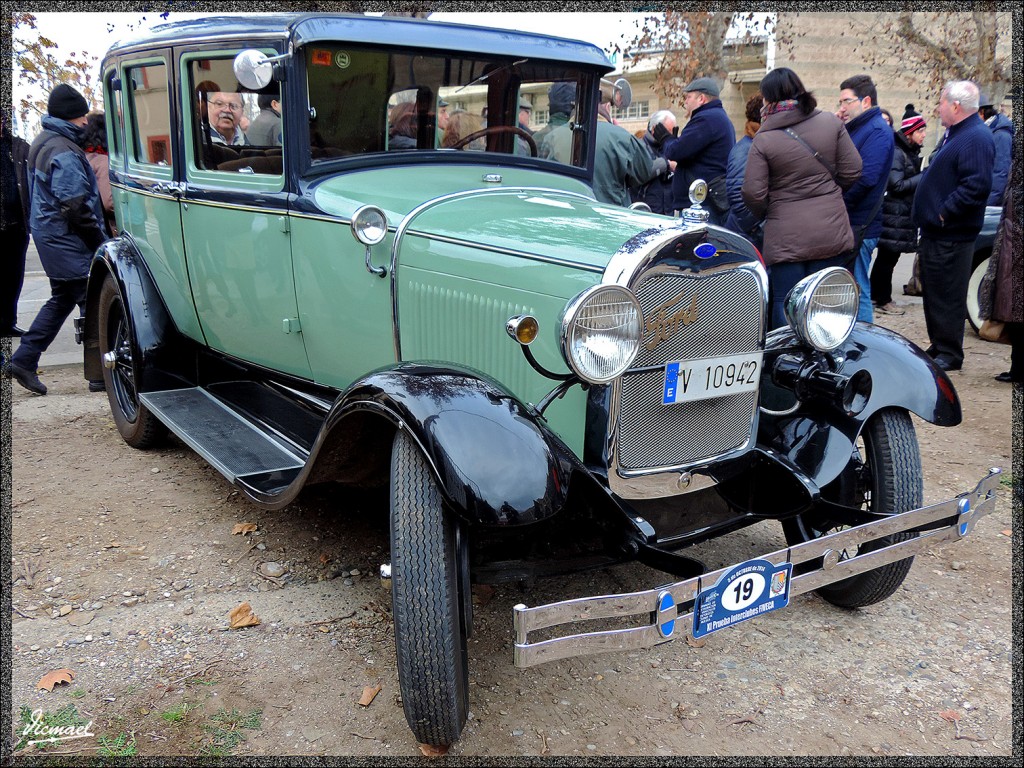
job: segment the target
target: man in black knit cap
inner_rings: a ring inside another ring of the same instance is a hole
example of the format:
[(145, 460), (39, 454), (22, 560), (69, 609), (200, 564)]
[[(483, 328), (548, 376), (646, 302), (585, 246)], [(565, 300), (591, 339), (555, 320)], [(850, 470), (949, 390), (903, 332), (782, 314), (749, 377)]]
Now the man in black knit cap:
[[(48, 100), (47, 114), (42, 120), (43, 130), (31, 145), (28, 158), (28, 177), (31, 205), (30, 222), (31, 232), (44, 270), (50, 280), (51, 298), (43, 305), (30, 328), (21, 338), (21, 342), (3, 372), (32, 392), (44, 396), (48, 390), (36, 375), (40, 357), (57, 336), (64, 322), (76, 306), (84, 313), (89, 265), (96, 250), (105, 240), (101, 199), (95, 176), (79, 143), (90, 107), (85, 98), (70, 85), (60, 84), (53, 89)], [(102, 382), (90, 383), (90, 391), (102, 391)]]

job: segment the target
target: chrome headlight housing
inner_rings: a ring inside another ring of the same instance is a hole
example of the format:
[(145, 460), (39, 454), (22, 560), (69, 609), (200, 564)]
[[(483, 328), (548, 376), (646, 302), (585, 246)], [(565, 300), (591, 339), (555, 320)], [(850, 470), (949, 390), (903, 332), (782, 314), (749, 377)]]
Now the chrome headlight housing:
[(800, 340), (818, 350), (824, 352), (831, 351), (846, 341), (854, 326), (858, 310), (859, 290), (855, 280), (848, 270), (838, 267), (830, 267), (810, 275), (797, 283), (787, 296), (784, 305), (784, 312), (789, 323)]
[(561, 339), (562, 354), (572, 370), (584, 381), (597, 384), (607, 383), (620, 375), (630, 367), (639, 351), (643, 328), (643, 313), (636, 296), (626, 288), (615, 285), (599, 285), (588, 289), (569, 302), (562, 316)]

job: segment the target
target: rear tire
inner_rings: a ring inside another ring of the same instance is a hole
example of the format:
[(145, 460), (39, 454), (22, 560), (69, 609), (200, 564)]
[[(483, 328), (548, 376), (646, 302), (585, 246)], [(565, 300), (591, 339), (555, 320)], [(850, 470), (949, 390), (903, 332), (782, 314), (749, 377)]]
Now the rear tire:
[[(823, 489), (823, 495), (830, 500), (883, 514), (895, 514), (922, 506), (923, 492), (920, 454), (913, 423), (906, 411), (889, 409), (873, 415), (864, 427), (856, 452), (840, 477)], [(820, 588), (816, 591), (831, 604), (846, 608), (859, 608), (879, 602), (893, 595), (906, 578), (914, 559), (910, 557)], [(792, 545), (820, 537), (849, 527), (804, 515), (784, 521), (783, 526), (787, 542)], [(841, 552), (840, 561), (858, 553), (870, 552), (915, 537), (915, 533), (903, 532), (869, 542), (854, 550)]]
[[(99, 318), (99, 350), (103, 366), (103, 378), (114, 421), (122, 437), (127, 444), (138, 449), (146, 449), (161, 443), (166, 435), (166, 427), (139, 401), (137, 383), (139, 379), (137, 366), (138, 350), (126, 310), (113, 277), (107, 276), (102, 286), (98, 304)], [(108, 360), (112, 360), (112, 367), (108, 367)]]
[(390, 497), (392, 592), (399, 680), (405, 716), (420, 744), (447, 745), (459, 740), (468, 712), (468, 660), (463, 602), (468, 598), (469, 585), (464, 583), (464, 548), (457, 545), (459, 538), (452, 515), (445, 510), (430, 466), (407, 432), (399, 430), (393, 443)]

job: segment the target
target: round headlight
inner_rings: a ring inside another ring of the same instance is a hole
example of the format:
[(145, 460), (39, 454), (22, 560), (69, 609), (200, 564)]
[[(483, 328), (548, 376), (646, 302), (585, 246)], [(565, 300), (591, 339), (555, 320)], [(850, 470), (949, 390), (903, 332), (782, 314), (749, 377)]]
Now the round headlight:
[(829, 351), (844, 343), (852, 330), (857, 316), (859, 297), (858, 287), (851, 273), (840, 267), (830, 267), (804, 278), (792, 289), (786, 298), (784, 306), (785, 315), (796, 334), (802, 341), (820, 351)]
[(380, 208), (373, 206), (363, 206), (354, 213), (351, 222), (351, 229), (354, 236), (361, 244), (371, 246), (380, 243), (387, 236), (388, 223), (386, 215)]
[(612, 285), (593, 286), (567, 304), (562, 321), (562, 352), (571, 369), (582, 379), (591, 383), (605, 383), (617, 377), (631, 366), (639, 350), (643, 327), (642, 310), (634, 294), (623, 287)]

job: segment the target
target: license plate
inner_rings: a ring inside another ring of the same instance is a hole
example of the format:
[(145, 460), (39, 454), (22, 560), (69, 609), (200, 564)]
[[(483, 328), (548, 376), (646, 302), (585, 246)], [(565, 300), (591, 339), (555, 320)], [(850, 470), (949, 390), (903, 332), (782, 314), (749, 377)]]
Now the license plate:
[(763, 353), (755, 352), (746, 354), (698, 360), (670, 362), (666, 364), (663, 395), (663, 404), (689, 402), (753, 391), (757, 389), (760, 377)]
[(789, 601), (792, 566), (791, 562), (777, 565), (762, 559), (754, 559), (738, 565), (726, 572), (715, 585), (700, 592), (694, 602), (692, 637), (697, 638), (787, 606)]

